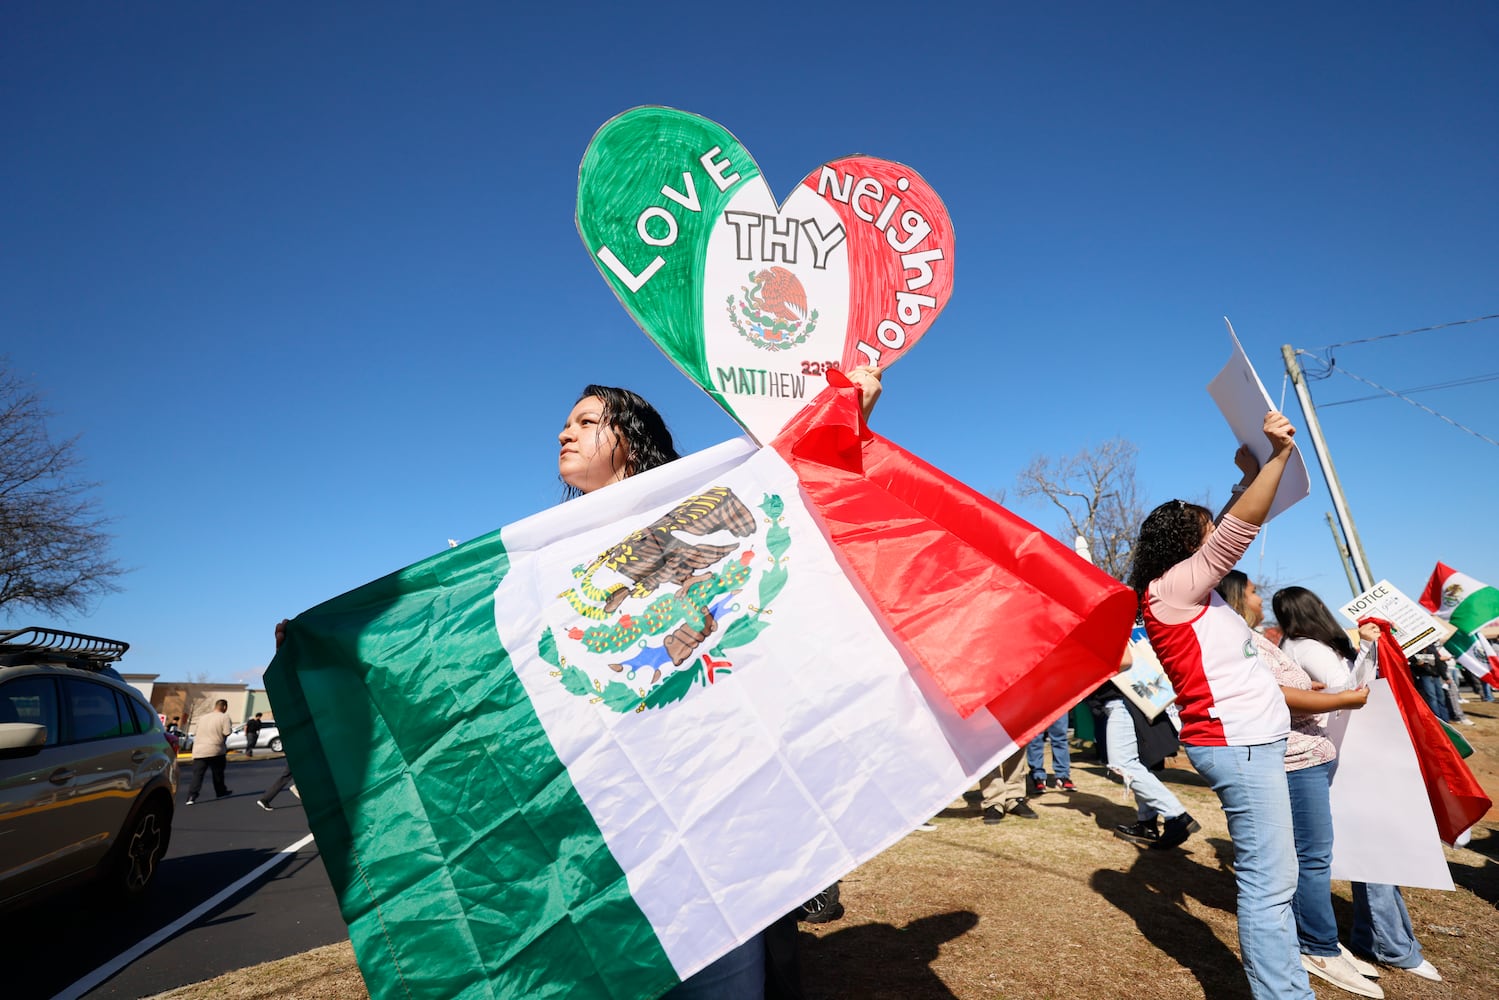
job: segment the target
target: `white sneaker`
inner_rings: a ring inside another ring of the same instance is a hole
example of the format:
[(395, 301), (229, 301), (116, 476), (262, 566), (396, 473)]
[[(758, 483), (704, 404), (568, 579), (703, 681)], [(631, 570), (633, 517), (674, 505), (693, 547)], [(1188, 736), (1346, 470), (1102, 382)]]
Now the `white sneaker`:
[(1333, 984), (1351, 993), (1380, 1000), (1384, 997), (1383, 990), (1376, 984), (1366, 979), (1346, 960), (1340, 954), (1331, 956), (1314, 956), (1301, 954), (1301, 963), (1307, 972)]
[(929, 821), (920, 825), (916, 829), (917, 832), (932, 832), (937, 830), (937, 826)]
[(1339, 947), (1341, 956), (1352, 965), (1359, 974), (1367, 978), (1376, 979), (1380, 977), (1380, 971), (1377, 966), (1356, 956), (1340, 942)]
[(1404, 970), (1427, 980), (1439, 982), (1443, 980), (1442, 976), (1429, 961), (1423, 959), (1420, 965)]

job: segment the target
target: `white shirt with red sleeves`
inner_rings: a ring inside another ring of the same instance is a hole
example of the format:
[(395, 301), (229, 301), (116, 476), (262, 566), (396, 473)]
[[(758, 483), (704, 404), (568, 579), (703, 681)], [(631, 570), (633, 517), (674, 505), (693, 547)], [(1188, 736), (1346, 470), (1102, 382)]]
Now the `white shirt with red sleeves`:
[(1248, 624), (1214, 592), (1199, 614), (1188, 622), (1167, 625), (1154, 616), (1147, 602), (1145, 620), (1150, 641), (1177, 693), (1177, 703), (1182, 722), (1181, 742), (1191, 745), (1218, 746), (1257, 746), (1286, 738), (1290, 732), (1290, 714), (1280, 687), (1268, 665), (1263, 662)]

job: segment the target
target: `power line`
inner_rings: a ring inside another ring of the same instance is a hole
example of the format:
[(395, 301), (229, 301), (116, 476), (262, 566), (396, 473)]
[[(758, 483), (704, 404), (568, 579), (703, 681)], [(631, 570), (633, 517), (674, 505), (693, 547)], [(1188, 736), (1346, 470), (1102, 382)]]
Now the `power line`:
[[(1405, 394), (1420, 392), (1436, 391), (1444, 389), (1464, 386), (1499, 380), (1499, 373), (1491, 373), (1450, 381), (1403, 389), (1398, 392)], [(1343, 405), (1370, 400), (1386, 398), (1388, 394), (1377, 394), (1319, 404), (1323, 409), (1339, 405)]]
[(1393, 333), (1358, 339), (1337, 343), (1314, 349), (1316, 351), (1329, 351), (1339, 347), (1372, 342), (1401, 337), (1417, 333), (1434, 331), (1451, 327), (1490, 320), (1499, 319), (1499, 314), (1493, 314), (1473, 318)]
[(1350, 372), (1329, 362), (1329, 368), (1374, 388), (1385, 394), (1401, 399), (1467, 433), (1495, 446), (1499, 446), (1499, 442), (1463, 425), (1419, 402), (1363, 377)]

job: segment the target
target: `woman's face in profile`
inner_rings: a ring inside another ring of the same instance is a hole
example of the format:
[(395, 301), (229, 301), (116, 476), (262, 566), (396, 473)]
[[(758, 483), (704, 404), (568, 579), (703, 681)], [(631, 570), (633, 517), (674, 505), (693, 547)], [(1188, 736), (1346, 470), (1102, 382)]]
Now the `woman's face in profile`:
[(604, 403), (599, 397), (589, 396), (579, 401), (573, 408), (559, 436), (559, 474), (563, 482), (585, 494), (623, 478), (626, 453), (625, 443), (613, 428), (603, 423)]

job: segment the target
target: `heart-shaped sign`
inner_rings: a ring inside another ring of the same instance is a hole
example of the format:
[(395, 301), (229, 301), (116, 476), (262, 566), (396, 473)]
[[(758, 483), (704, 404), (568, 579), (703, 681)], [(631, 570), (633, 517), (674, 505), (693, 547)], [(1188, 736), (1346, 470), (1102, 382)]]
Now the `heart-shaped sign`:
[(675, 109), (642, 106), (611, 119), (593, 136), (580, 167), (577, 220), (580, 235), (599, 269), (638, 324), (676, 366), (708, 392), (758, 441), (767, 441), (824, 386), (826, 370), (873, 364), (888, 367), (920, 339), (951, 295), (955, 237), (943, 202), (917, 174), (901, 164), (864, 155), (838, 159), (813, 170), (778, 207), (752, 156), (727, 130), (705, 118)]

